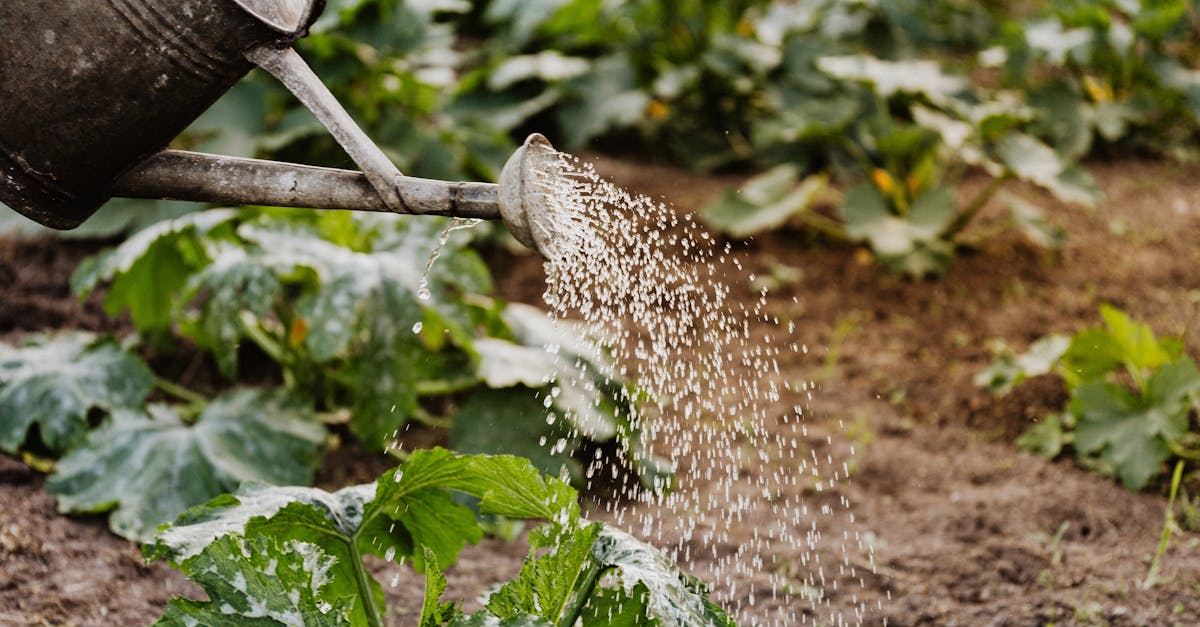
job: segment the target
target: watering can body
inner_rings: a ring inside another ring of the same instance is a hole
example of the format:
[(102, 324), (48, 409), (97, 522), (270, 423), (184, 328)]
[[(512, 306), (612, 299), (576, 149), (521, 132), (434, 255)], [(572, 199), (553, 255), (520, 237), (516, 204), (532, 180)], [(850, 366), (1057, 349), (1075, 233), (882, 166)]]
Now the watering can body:
[[(362, 130), (290, 45), (303, 35), (324, 7), (324, 0), (0, 0), (0, 202), (44, 225), (65, 230), (78, 226), (112, 196), (189, 200), (198, 202), (365, 210), (503, 220), (518, 240), (546, 255), (545, 243), (555, 231), (544, 178), (559, 170), (552, 146), (536, 132), (510, 157), (497, 184), (441, 181), (404, 176)], [(315, 115), (362, 170), (354, 171), (170, 150), (168, 144), (255, 65), (276, 77)]]
[(288, 47), (301, 36), (323, 7), (324, 0), (11, 0), (0, 7), (0, 201), (39, 223), (59, 229), (75, 228), (111, 196), (114, 182), (125, 173), (161, 150), (253, 67), (245, 51), (262, 46)]

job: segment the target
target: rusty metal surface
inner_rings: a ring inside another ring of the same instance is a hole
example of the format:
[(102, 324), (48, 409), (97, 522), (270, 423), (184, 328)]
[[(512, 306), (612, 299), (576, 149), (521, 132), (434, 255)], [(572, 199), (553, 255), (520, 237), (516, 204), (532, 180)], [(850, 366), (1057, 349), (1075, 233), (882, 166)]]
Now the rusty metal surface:
[[(243, 52), (264, 43), (286, 47), (304, 32), (307, 22), (294, 32), (281, 32), (276, 27), (291, 19), (314, 20), (324, 0), (302, 4), (310, 9), (296, 18), (297, 0), (10, 0), (0, 5), (0, 201), (41, 223), (60, 229), (77, 226), (111, 195), (110, 188), (116, 178), (142, 160), (161, 150), (252, 67)], [(274, 2), (281, 3), (270, 25), (248, 12), (270, 6)]]

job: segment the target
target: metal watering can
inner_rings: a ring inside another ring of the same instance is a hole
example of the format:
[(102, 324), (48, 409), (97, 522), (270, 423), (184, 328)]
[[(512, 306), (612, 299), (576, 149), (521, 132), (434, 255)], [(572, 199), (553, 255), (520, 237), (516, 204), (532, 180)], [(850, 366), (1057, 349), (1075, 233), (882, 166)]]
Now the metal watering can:
[[(446, 182), (404, 176), (343, 109), (292, 47), (321, 13), (326, 0), (6, 0), (0, 8), (0, 201), (43, 225), (65, 230), (78, 226), (111, 197), (157, 198), (217, 203), (365, 210), (503, 220), (519, 241), (541, 252), (554, 231), (545, 189), (538, 181), (557, 172), (553, 148), (540, 134), (531, 135), (506, 163), (499, 184)], [(165, 146), (257, 64), (281, 81), (324, 124), (362, 172), (171, 150)]]

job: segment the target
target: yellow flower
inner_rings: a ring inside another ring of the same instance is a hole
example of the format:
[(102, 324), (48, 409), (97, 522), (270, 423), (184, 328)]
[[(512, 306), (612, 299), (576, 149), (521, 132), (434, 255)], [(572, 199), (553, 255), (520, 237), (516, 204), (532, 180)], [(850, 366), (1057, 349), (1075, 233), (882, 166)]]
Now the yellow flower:
[(670, 112), (670, 106), (666, 103), (657, 99), (652, 99), (646, 108), (646, 116), (655, 121), (660, 121), (666, 118)]
[(885, 196), (891, 196), (895, 188), (895, 183), (890, 173), (881, 168), (877, 168), (872, 171), (872, 179), (876, 185)]
[(923, 186), (922, 177), (915, 173), (907, 178), (906, 182), (908, 191), (911, 197), (917, 196)]
[(289, 331), (288, 341), (293, 346), (298, 346), (303, 342), (306, 337), (308, 328), (305, 320), (299, 317), (292, 320)]
[(1102, 83), (1091, 75), (1085, 75), (1082, 80), (1084, 89), (1094, 102), (1110, 102), (1114, 100), (1114, 94), (1112, 86), (1107, 84)]

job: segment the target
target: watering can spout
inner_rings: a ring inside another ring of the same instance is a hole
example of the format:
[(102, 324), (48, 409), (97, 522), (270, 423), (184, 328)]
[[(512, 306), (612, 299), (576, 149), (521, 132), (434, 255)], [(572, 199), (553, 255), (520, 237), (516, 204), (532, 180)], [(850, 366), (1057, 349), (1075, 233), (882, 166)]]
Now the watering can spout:
[[(24, 0), (0, 9), (0, 88), (0, 201), (39, 223), (64, 230), (78, 226), (110, 197), (160, 198), (218, 203), (370, 210), (504, 220), (518, 240), (544, 254), (549, 230), (540, 226), (546, 213), (545, 185), (536, 184), (553, 151), (541, 135), (532, 136), (510, 159), (498, 184), (445, 182), (404, 176), (356, 124), (290, 45), (304, 35), (326, 5), (322, 0)], [(361, 172), (169, 150), (168, 143), (256, 64), (281, 81), (325, 126), (359, 167)]]
[[(113, 192), (120, 197), (186, 200), (217, 204), (244, 204), (331, 209), (396, 211), (363, 172), (173, 150), (165, 150), (144, 161), (114, 182)], [(498, 183), (452, 182), (405, 176), (398, 173), (387, 181), (404, 214), (502, 220), (518, 241), (545, 256), (555, 231), (552, 216), (551, 186), (546, 179), (557, 171), (556, 153), (544, 136), (535, 133), (507, 160)]]

